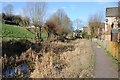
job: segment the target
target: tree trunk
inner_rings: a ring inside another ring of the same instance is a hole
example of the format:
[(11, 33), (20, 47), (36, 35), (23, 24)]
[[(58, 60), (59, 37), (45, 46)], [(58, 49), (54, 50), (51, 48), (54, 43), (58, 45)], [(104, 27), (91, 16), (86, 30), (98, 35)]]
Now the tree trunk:
[(40, 40), (41, 38), (41, 25), (39, 29), (40, 29)]
[(41, 26), (39, 26), (39, 30), (38, 35), (39, 33), (38, 38), (41, 39)]

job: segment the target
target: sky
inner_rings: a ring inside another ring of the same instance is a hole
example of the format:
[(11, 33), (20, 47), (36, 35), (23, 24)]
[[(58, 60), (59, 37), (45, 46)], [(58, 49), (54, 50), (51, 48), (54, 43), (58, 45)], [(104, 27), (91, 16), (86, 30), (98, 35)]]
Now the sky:
[[(47, 2), (47, 16), (46, 16), (47, 18), (51, 15), (57, 11), (57, 9), (62, 9), (60, 8), (64, 9), (65, 12), (72, 21), (73, 21), (78, 18), (82, 20), (84, 23), (85, 24), (87, 24), (88, 20), (88, 17), (92, 14), (98, 13), (102, 14), (105, 19), (105, 13), (106, 7), (115, 7), (117, 6), (117, 2)], [(4, 7), (8, 4), (10, 3), (11, 4), (14, 6), (14, 14), (19, 14), (24, 15), (22, 11), (22, 8), (25, 7), (26, 3), (27, 2), (2, 2), (4, 3), (0, 3), (1, 6), (2, 4), (2, 8), (0, 8), (0, 11), (2, 11), (1, 9), (5, 10), (4, 9)], [(104, 22), (104, 19), (103, 20)]]

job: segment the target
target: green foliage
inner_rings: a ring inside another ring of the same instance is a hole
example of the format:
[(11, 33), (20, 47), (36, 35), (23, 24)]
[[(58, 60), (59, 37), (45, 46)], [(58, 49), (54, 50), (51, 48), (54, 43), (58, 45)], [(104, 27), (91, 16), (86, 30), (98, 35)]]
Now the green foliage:
[(83, 38), (89, 39), (90, 35), (89, 36), (87, 32), (82, 32), (81, 34)]
[(9, 15), (2, 13), (1, 16), (2, 14), (3, 21), (5, 24), (18, 25), (25, 27), (29, 25), (29, 18), (25, 17), (22, 17), (18, 15)]
[[(0, 24), (0, 29), (1, 27), (0, 31), (1, 30), (0, 32), (2, 32), (0, 35), (1, 36), (3, 37), (3, 40), (10, 39), (35, 39), (35, 34), (30, 31), (29, 31), (26, 29), (22, 27), (19, 27), (11, 25), (4, 24)], [(47, 34), (46, 36), (45, 32), (42, 32), (41, 36), (43, 39), (47, 38)]]

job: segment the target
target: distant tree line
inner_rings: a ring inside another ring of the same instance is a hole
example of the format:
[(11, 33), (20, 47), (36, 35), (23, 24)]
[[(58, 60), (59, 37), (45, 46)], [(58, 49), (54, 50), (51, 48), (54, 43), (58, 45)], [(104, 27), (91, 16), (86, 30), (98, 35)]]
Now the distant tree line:
[(13, 14), (14, 10), (14, 6), (11, 4), (9, 4), (4, 7), (3, 8), (3, 13), (0, 14), (1, 16), (2, 14), (2, 23), (13, 25), (22, 26), (23, 27), (27, 27), (28, 26), (30, 22), (28, 21), (30, 21), (28, 17), (23, 17), (19, 15), (15, 15)]

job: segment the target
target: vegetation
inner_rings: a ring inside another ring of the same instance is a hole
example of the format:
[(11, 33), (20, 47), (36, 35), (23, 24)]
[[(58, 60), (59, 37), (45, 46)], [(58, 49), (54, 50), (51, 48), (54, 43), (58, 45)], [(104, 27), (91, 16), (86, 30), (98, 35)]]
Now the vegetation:
[[(25, 8), (23, 9), (24, 11), (22, 12), (27, 12), (24, 14), (30, 18), (32, 23), (35, 27), (36, 37), (39, 37), (41, 40), (41, 28), (42, 28), (45, 16), (47, 7), (47, 4), (44, 2), (33, 2), (35, 3), (31, 2), (33, 3), (27, 3)], [(36, 30), (38, 26), (39, 30), (38, 31)]]
[(74, 26), (76, 26), (76, 29), (80, 29), (81, 27), (82, 25), (83, 27), (83, 21), (82, 20), (78, 18), (79, 19), (74, 20)]
[(100, 26), (102, 22), (102, 15), (100, 14), (92, 14), (94, 15), (90, 15), (89, 18), (88, 23), (90, 24), (88, 24), (90, 31), (91, 37), (96, 37), (100, 34), (98, 34), (98, 29)]
[(14, 6), (11, 4), (9, 4), (5, 6), (4, 9), (4, 13), (8, 15), (12, 15), (14, 10)]
[[(58, 9), (44, 24), (44, 20), (47, 8), (47, 4), (45, 2), (39, 3), (27, 3), (25, 7), (23, 8), (23, 12), (27, 12), (25, 13), (24, 14), (25, 17), (17, 15), (15, 15), (12, 13), (14, 10), (14, 6), (10, 4), (9, 4), (6, 6), (5, 7), (6, 11), (5, 9), (3, 13), (2, 14), (2, 19), (3, 17), (2, 21), (3, 21), (2, 23), (13, 25), (26, 27), (30, 26), (30, 24), (35, 26), (34, 31), (32, 30), (32, 33), (33, 31), (35, 35), (35, 39), (38, 38), (42, 39), (41, 38), (43, 34), (42, 35), (43, 24), (45, 28), (43, 29), (47, 30), (43, 33), (47, 32), (48, 36), (49, 39), (53, 33), (54, 37), (52, 36), (52, 38), (55, 38), (57, 36), (59, 36), (60, 39), (66, 39), (64, 38), (68, 35), (67, 34), (72, 32), (73, 31), (72, 22), (63, 9)], [(8, 37), (16, 37), (14, 38), (18, 37), (20, 38), (23, 36), (20, 35), (23, 34), (21, 35), (25, 34), (19, 31), (15, 34), (18, 36), (13, 35), (14, 33), (12, 34), (11, 35), (8, 31), (7, 34), (4, 30), (3, 36)], [(24, 36), (25, 38), (29, 37), (27, 33), (26, 35), (27, 31)], [(13, 33), (14, 32), (18, 30), (13, 30)], [(28, 29), (28, 31), (31, 31), (31, 30)], [(12, 28), (10, 29), (8, 30), (12, 30)], [(11, 31), (10, 32), (12, 33), (12, 31)], [(10, 5), (10, 9), (9, 7)], [(18, 34), (20, 33), (21, 33), (21, 34)]]
[(27, 17), (23, 17), (19, 15), (15, 15), (13, 14), (14, 8), (15, 7), (11, 4), (9, 4), (5, 6), (2, 14), (1, 13), (2, 17), (2, 22), (6, 24), (14, 25), (26, 27), (30, 24), (29, 22), (29, 18)]
[(45, 24), (45, 28), (48, 34), (48, 38), (50, 38), (53, 34), (54, 37), (58, 36), (59, 38), (63, 38), (67, 36), (68, 33), (72, 32), (73, 29), (71, 20), (69, 18), (66, 14), (63, 9), (59, 9), (55, 12), (57, 13), (55, 13), (50, 17), (51, 18), (47, 20)]
[[(98, 29), (99, 29), (102, 22), (102, 17), (100, 14), (96, 14), (90, 15), (89, 20), (89, 24), (88, 24), (90, 31), (91, 36), (87, 33), (87, 29), (80, 30), (81, 25), (83, 28), (83, 21), (79, 18), (72, 22), (70, 18), (68, 16), (63, 9), (59, 9), (45, 21), (46, 15), (47, 6), (46, 2), (30, 2), (26, 4), (26, 5), (23, 9), (23, 14), (25, 15), (17, 15), (13, 14), (14, 10), (14, 6), (12, 4), (8, 4), (8, 5), (4, 7), (3, 11), (0, 15), (0, 36), (2, 39), (2, 46), (0, 46), (2, 49), (2, 57), (0, 57), (0, 60), (3, 61), (2, 66), (2, 72), (3, 72), (2, 76), (3, 78), (14, 77), (25, 77), (36, 78), (34, 77), (41, 78), (49, 78), (53, 77), (58, 78), (92, 78), (94, 77), (93, 72), (94, 74), (95, 59), (95, 55), (92, 47), (93, 47), (92, 43), (89, 39), (92, 37), (96, 37), (100, 36), (100, 33), (98, 33)], [(118, 43), (113, 43), (115, 44), (111, 44), (110, 51), (115, 52), (113, 57), (118, 57), (118, 54), (120, 49), (118, 49), (120, 45), (115, 45)], [(73, 32), (73, 24), (76, 28), (75, 32), (74, 30)], [(22, 66), (28, 66), (26, 67), (25, 68), (21, 70)], [(13, 40), (6, 41), (4, 40), (8, 39), (6, 40), (11, 39)], [(42, 40), (46, 38), (49, 40)], [(5, 74), (8, 73), (8, 76)], [(109, 32), (105, 33), (108, 34)], [(116, 54), (117, 51), (118, 53)]]
[(73, 23), (72, 22), (63, 9), (59, 9), (53, 14), (52, 18), (55, 22), (56, 20), (57, 25), (62, 28), (63, 32), (68, 33), (72, 31), (73, 31)]
[(2, 13), (2, 17), (3, 21), (2, 22), (6, 24), (14, 25), (26, 27), (30, 24), (29, 22), (29, 18), (25, 17), (22, 17), (18, 15), (8, 15), (4, 13)]
[[(111, 44), (111, 45), (109, 45), (109, 47), (112, 47), (112, 49), (106, 48), (103, 44), (101, 44), (100, 40), (97, 40), (96, 43), (102, 48), (103, 48), (106, 53), (112, 59), (113, 62), (117, 64), (119, 64), (119, 59), (118, 59), (119, 56), (118, 54), (120, 49), (119, 45), (120, 46), (120, 44), (116, 42), (109, 42), (109, 44)], [(111, 46), (111, 45), (116, 45), (118, 48), (115, 48), (113, 49), (113, 46)], [(110, 51), (113, 49), (113, 52)], [(117, 49), (119, 49), (117, 50)], [(115, 52), (117, 52), (115, 53)], [(115, 43), (116, 43), (116, 44)], [(116, 49), (116, 50), (115, 50)], [(116, 54), (116, 55), (115, 55)]]
[(90, 38), (90, 34), (89, 36), (87, 32), (82, 32), (81, 34), (83, 38), (88, 39)]
[(4, 24), (0, 24), (2, 26), (0, 26), (2, 29), (2, 37), (13, 38), (35, 38), (35, 35), (24, 28), (11, 25)]

